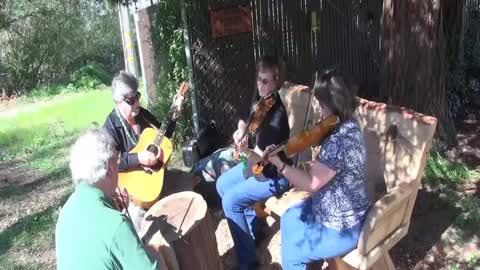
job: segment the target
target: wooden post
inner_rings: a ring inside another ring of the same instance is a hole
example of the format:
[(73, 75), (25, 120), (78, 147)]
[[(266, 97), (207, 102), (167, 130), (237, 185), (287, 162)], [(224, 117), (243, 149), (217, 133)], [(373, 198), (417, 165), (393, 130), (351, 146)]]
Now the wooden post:
[(191, 270), (189, 269), (208, 270), (219, 270), (223, 269), (220, 259), (215, 234), (205, 200), (198, 193), (188, 191), (173, 194), (162, 199), (149, 209), (145, 216), (140, 233), (141, 238), (145, 241), (149, 241), (156, 233), (160, 232), (166, 242), (161, 241), (156, 244), (160, 247), (170, 269)]
[(140, 61), (142, 74), (142, 78), (144, 85), (144, 93), (147, 98), (147, 104), (148, 108), (155, 108), (158, 104), (158, 99), (156, 90), (156, 86), (158, 79), (158, 68), (155, 62), (155, 50), (152, 39), (151, 26), (151, 14), (154, 10), (154, 5), (146, 8), (138, 10), (135, 14), (135, 26), (137, 35), (137, 39), (140, 57)]

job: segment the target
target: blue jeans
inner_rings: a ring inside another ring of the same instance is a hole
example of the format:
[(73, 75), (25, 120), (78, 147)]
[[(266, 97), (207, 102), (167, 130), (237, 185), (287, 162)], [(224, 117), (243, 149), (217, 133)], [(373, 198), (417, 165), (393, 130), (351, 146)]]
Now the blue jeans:
[(282, 265), (284, 270), (302, 270), (306, 269), (306, 265), (311, 262), (343, 255), (356, 248), (362, 226), (362, 222), (348, 229), (340, 231), (327, 227), (313, 218), (311, 205), (312, 201), (309, 199), (293, 206), (287, 210), (281, 218), (281, 245)]
[(288, 182), (285, 178), (275, 179), (270, 179), (264, 182), (260, 182), (251, 177), (247, 179), (244, 178), (242, 164), (238, 164), (220, 176), (216, 184), (217, 190), (221, 198), (224, 211), (233, 240), (239, 267), (241, 269), (247, 269), (254, 266), (256, 262), (256, 258), (254, 238), (255, 226), (259, 221), (251, 207), (256, 202), (264, 202), (269, 198), (276, 195), (280, 195), (288, 189)]

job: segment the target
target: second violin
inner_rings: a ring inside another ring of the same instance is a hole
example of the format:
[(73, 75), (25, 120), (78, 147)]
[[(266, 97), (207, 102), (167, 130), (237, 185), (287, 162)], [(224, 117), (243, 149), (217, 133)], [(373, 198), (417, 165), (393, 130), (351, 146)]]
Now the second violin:
[[(243, 140), (248, 133), (252, 133), (256, 131), (265, 118), (266, 115), (271, 108), (275, 105), (276, 99), (275, 94), (273, 93), (261, 98), (253, 107), (246, 125), (246, 127), (240, 139)], [(235, 153), (235, 157), (237, 160), (241, 160), (240, 153), (242, 152), (241, 145), (238, 145)]]
[(316, 145), (328, 135), (337, 125), (340, 121), (337, 115), (331, 115), (325, 119), (320, 122), (311, 129), (303, 131), (296, 135), (290, 138), (284, 143), (279, 145), (268, 153), (265, 154), (265, 158), (258, 163), (252, 166), (252, 172), (254, 175), (258, 175), (262, 173), (264, 166), (269, 163), (267, 158), (272, 155), (277, 154), (282, 151), (290, 158), (296, 154), (303, 152), (306, 149), (311, 146)]

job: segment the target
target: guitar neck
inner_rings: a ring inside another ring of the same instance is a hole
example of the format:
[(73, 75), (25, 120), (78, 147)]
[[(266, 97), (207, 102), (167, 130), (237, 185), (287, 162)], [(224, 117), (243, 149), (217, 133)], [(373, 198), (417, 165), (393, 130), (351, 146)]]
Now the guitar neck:
[[(174, 122), (178, 116), (176, 113), (176, 106), (181, 107), (182, 104), (183, 98), (189, 89), (188, 85), (186, 82), (182, 82), (182, 83), (179, 90), (177, 94), (180, 95), (175, 98), (173, 103), (170, 108), (165, 120), (162, 124), (154, 141), (155, 145), (161, 145), (162, 142), (166, 132), (167, 132), (169, 128)], [(182, 99), (178, 99), (180, 96)], [(179, 103), (181, 104), (176, 104)]]
[(174, 121), (172, 118), (174, 111), (175, 111), (174, 106), (172, 106), (169, 111), (166, 118), (165, 119), (162, 123), (160, 127), (157, 135), (154, 141), (154, 144), (159, 145), (160, 145), (164, 138), (167, 131), (171, 125)]

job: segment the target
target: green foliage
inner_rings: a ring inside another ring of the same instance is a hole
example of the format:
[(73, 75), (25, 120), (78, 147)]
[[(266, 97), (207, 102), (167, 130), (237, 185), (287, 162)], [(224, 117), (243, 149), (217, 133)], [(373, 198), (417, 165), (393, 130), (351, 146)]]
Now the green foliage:
[(54, 96), (60, 94), (67, 89), (65, 86), (58, 85), (54, 85), (50, 86), (51, 85), (46, 85), (34, 89), (29, 92), (26, 96), (29, 100), (38, 100), (43, 99)]
[(103, 66), (99, 64), (91, 64), (84, 66), (71, 74), (70, 78), (72, 83), (75, 87), (80, 88), (85, 88), (89, 89), (96, 88), (102, 85), (110, 85), (112, 80), (113, 76), (107, 72)]
[(462, 214), (461, 214), (455, 219), (455, 223), (460, 226), (464, 227), (465, 226), (473, 226), (477, 228), (480, 226), (480, 199), (474, 195), (467, 195), (464, 199), (460, 200), (460, 206), (462, 210)]
[(455, 265), (451, 265), (450, 270), (458, 270), (458, 268), (457, 264), (453, 264)]
[(429, 156), (427, 162), (423, 177), (424, 182), (430, 184), (434, 186), (441, 184), (448, 185), (454, 185), (462, 183), (466, 180), (476, 177), (480, 177), (480, 172), (468, 169), (464, 164), (449, 161), (441, 156), (437, 151), (431, 151)]
[[(157, 4), (153, 13), (155, 14), (152, 20), (152, 40), (155, 51), (155, 61), (159, 67), (159, 80), (157, 85), (158, 101), (158, 107), (152, 110), (157, 117), (161, 120), (166, 115), (171, 105), (174, 96), (180, 85), (181, 81), (188, 81), (184, 42), (183, 37), (183, 28), (181, 18), (181, 10), (180, 1), (170, 0), (164, 0)], [(181, 115), (176, 125), (174, 140), (175, 144), (183, 144), (192, 133), (191, 114), (191, 105), (188, 96), (184, 104)]]
[(473, 254), (470, 256), (469, 263), (469, 267), (471, 267), (480, 266), (480, 254), (477, 255)]
[(101, 64), (90, 64), (85, 66), (84, 66), (74, 72), (70, 76), (70, 83), (66, 85), (59, 84), (51, 85), (44, 85), (29, 91), (23, 98), (26, 102), (36, 101), (46, 99), (57, 95), (97, 90), (103, 88), (107, 85), (110, 85), (113, 77)]
[(101, 63), (115, 70), (117, 69), (122, 60), (122, 53), (120, 33), (116, 10), (99, 1), (81, 0), (42, 0), (26, 1), (6, 0), (5, 5), (0, 11), (4, 16), (3, 28), (0, 31), (0, 88), (8, 94), (14, 91), (27, 93), (31, 89), (66, 81), (72, 72), (89, 63)]

